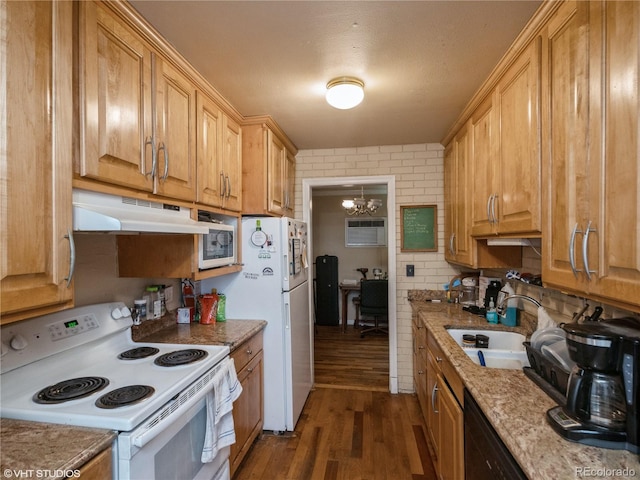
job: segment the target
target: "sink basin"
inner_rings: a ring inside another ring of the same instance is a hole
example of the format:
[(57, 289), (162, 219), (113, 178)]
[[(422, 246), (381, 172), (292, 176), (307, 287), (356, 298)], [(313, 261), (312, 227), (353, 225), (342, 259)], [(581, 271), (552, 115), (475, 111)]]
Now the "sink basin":
[[(478, 350), (482, 351), (485, 361), (486, 367), (490, 368), (509, 369), (521, 369), (526, 366), (530, 366), (523, 342), (526, 340), (525, 336), (515, 332), (484, 330), (462, 329), (448, 329), (448, 333), (458, 344), (474, 363), (480, 364)], [(463, 347), (462, 337), (467, 334), (475, 335), (482, 334), (489, 337), (489, 344), (488, 348), (469, 348)]]

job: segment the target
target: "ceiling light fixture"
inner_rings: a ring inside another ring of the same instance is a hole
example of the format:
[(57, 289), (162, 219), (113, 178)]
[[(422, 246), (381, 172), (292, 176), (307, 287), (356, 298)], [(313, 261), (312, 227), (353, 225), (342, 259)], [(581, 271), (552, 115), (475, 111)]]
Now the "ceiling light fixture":
[(350, 109), (355, 107), (361, 103), (364, 97), (364, 82), (354, 77), (340, 77), (332, 80), (327, 84), (326, 100), (332, 107), (339, 109)]
[(352, 200), (342, 200), (342, 207), (346, 210), (348, 215), (356, 215), (356, 216), (365, 214), (370, 215), (376, 212), (381, 205), (382, 207), (382, 200), (378, 199), (371, 199), (368, 201), (364, 198), (363, 187), (361, 187), (361, 198), (355, 198)]

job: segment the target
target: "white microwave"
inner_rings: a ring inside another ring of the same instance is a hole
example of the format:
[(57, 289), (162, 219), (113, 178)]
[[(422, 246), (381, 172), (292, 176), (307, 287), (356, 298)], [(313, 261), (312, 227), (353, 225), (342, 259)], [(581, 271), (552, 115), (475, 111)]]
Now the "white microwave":
[(199, 254), (199, 270), (207, 269), (230, 265), (237, 263), (237, 241), (235, 233), (235, 227), (231, 225), (212, 223), (208, 234), (203, 234), (199, 236), (199, 244), (198, 248)]

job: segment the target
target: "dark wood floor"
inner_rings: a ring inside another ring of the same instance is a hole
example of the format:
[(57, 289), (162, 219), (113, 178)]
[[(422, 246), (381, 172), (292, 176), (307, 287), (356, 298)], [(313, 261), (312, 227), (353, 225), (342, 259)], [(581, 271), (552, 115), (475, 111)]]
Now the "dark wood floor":
[(377, 334), (360, 338), (358, 331), (350, 327), (344, 335), (337, 326), (318, 326), (315, 345), (315, 370), (316, 382), (294, 431), (281, 435), (265, 432), (260, 436), (235, 476), (233, 480), (272, 480), (279, 479), (302, 480), (343, 480), (386, 479), (431, 480), (436, 478), (428, 448), (425, 429), (416, 397), (408, 394), (391, 395), (388, 391), (388, 338)]

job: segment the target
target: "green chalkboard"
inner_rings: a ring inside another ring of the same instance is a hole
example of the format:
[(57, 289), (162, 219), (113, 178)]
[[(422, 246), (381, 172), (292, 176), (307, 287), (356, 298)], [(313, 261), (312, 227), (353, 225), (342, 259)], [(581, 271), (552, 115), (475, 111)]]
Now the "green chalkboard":
[(437, 209), (436, 205), (417, 205), (413, 206), (401, 206), (401, 251), (437, 251)]

